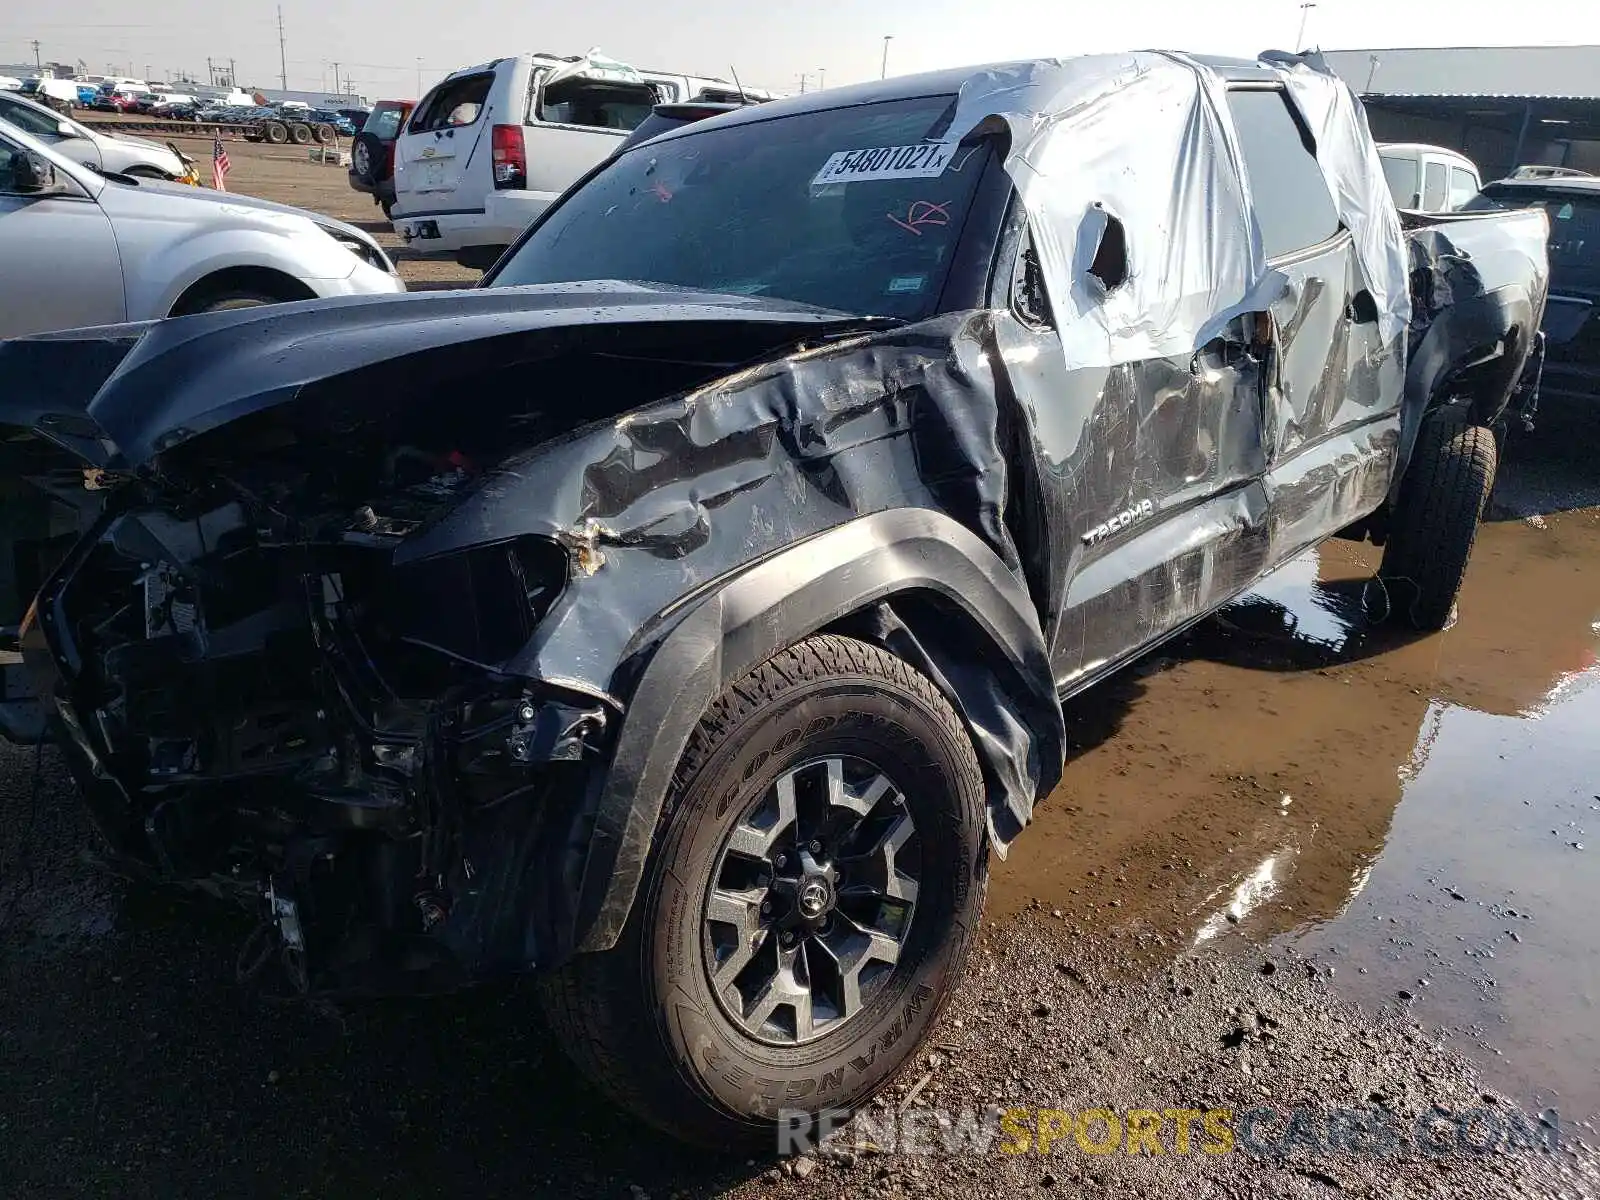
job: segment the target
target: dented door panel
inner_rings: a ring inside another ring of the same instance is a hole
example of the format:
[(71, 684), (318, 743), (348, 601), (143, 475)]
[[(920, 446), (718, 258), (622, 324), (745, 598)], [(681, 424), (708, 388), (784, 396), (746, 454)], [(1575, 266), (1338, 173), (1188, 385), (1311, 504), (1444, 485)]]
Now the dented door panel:
[(1383, 345), (1377, 323), (1369, 318), (1370, 297), (1361, 297), (1360, 272), (1347, 234), (1329, 244), (1278, 266), (1287, 284), (1272, 311), (1278, 345), (1278, 369), (1269, 392), (1273, 426), (1267, 487), (1273, 515), (1268, 564), (1275, 565), (1359, 519), (1374, 508), (1396, 465), (1403, 363), (1398, 345)]
[(1002, 320), (1002, 356), (1034, 446), (1021, 459), (1037, 463), (1037, 511), (1049, 530), (1048, 553), (1037, 573), (1051, 581), (1043, 623), (1059, 686), (1071, 689), (1152, 638), (1176, 628), (1238, 591), (1261, 567), (1268, 553), (1259, 492), (1264, 459), (1265, 357), (1251, 351), (1248, 314), (1188, 359), (1157, 359), (1102, 369), (1066, 370), (1054, 338)]
[(1270, 309), (1277, 328), (1279, 368), (1277, 386), (1273, 391), (1274, 439), (1270, 454), (1274, 468), (1306, 447), (1335, 432), (1344, 403), (1349, 354), (1346, 311), (1350, 252), (1348, 235), (1341, 235), (1331, 245), (1276, 267), (1285, 280), (1285, 289)]

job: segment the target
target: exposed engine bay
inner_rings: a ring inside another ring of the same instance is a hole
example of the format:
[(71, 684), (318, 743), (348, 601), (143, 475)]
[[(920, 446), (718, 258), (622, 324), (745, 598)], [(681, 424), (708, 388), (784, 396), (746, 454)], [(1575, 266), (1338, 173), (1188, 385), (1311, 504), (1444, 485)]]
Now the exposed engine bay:
[[(94, 527), (15, 545), (24, 595), (53, 574), (24, 623), (23, 640), (48, 641), (57, 677), (44, 682), (77, 748), (85, 797), (118, 858), (153, 876), (229, 897), (265, 918), (240, 955), (247, 976), (280, 963), (293, 990), (335, 993), (446, 989), (482, 974), (533, 967), (559, 937), (562, 881), (550, 878), (619, 707), (606, 696), (532, 680), (506, 670), (576, 571), (592, 570), (589, 549), (540, 535), (490, 539), (396, 565), (395, 548), (459, 503), (523, 450), (579, 425), (724, 374), (743, 356), (793, 334), (779, 327), (748, 344), (720, 329), (717, 359), (683, 334), (610, 337), (612, 348), (497, 360), (493, 370), (470, 373), (434, 360), (442, 378), (372, 380), (392, 401), (376, 407), (359, 394), (308, 389), (293, 404), (267, 409), (167, 451), (137, 472), (78, 466), (42, 443), (13, 439), (7, 448), (28, 482)], [(561, 412), (544, 394), (605, 397), (604, 406)]]

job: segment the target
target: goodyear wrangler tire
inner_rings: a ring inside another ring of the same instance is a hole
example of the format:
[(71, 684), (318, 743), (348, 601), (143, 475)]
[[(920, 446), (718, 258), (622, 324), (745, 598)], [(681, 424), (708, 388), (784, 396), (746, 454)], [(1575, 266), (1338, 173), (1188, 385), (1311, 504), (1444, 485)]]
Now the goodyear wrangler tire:
[(1379, 573), (1389, 591), (1392, 616), (1421, 631), (1439, 631), (1449, 623), (1497, 472), (1497, 451), (1493, 430), (1472, 424), (1446, 409), (1427, 419), (1419, 432)]
[(959, 977), (981, 912), (986, 880), (983, 781), (970, 739), (956, 714), (930, 681), (888, 653), (860, 641), (829, 635), (810, 638), (780, 653), (729, 688), (701, 720), (675, 773), (637, 900), (615, 949), (580, 957), (540, 985), (556, 1037), (602, 1091), (646, 1121), (681, 1139), (716, 1149), (775, 1148), (779, 1112), (854, 1111), (885, 1085), (923, 1040)]

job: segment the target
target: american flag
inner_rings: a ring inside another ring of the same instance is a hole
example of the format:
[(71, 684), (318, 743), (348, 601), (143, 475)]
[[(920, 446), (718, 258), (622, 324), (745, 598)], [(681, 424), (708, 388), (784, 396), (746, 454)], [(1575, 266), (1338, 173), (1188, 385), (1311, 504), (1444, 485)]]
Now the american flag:
[(214, 137), (213, 160), (213, 186), (215, 190), (226, 191), (225, 177), (232, 167), (218, 132)]

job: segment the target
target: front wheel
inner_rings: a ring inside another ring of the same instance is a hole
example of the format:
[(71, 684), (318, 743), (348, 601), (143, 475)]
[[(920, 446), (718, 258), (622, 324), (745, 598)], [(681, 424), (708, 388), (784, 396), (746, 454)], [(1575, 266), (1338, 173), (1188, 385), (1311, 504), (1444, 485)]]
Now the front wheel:
[(1489, 427), (1472, 425), (1446, 408), (1427, 419), (1419, 431), (1379, 573), (1389, 592), (1392, 614), (1420, 631), (1442, 630), (1450, 622), (1472, 549), (1495, 479), (1498, 459), (1495, 435)]
[(169, 315), (174, 317), (228, 311), (269, 305), (281, 302), (281, 298), (260, 292), (239, 289), (205, 293), (182, 302)]
[(677, 768), (637, 900), (615, 949), (581, 956), (542, 984), (545, 1006), (560, 1041), (600, 1088), (639, 1117), (681, 1139), (714, 1148), (775, 1146), (780, 1113), (852, 1112), (883, 1087), (916, 1051), (961, 973), (985, 892), (984, 785), (972, 744), (957, 714), (929, 680), (876, 646), (832, 635), (812, 637), (778, 654), (723, 693), (702, 719)]

